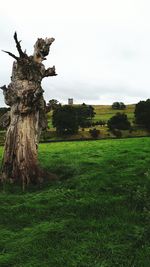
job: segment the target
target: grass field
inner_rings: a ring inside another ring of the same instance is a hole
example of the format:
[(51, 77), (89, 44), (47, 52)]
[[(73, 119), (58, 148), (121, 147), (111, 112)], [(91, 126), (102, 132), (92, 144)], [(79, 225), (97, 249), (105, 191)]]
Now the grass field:
[[(149, 267), (150, 261), (150, 138), (134, 138), (136, 139), (113, 140), (82, 142), (70, 142), (46, 144), (40, 145), (39, 154), (40, 165), (59, 176), (59, 180), (48, 184), (40, 188), (31, 188), (28, 192), (22, 193), (18, 187), (8, 188), (5, 192), (1, 191), (0, 198), (0, 266), (3, 267), (74, 267)], [(3, 152), (1, 147), (0, 154)]]
[(133, 104), (131, 105), (127, 105), (125, 110), (116, 110), (112, 109), (111, 105), (95, 105), (93, 106), (96, 114), (95, 113), (94, 121), (96, 121), (103, 120), (107, 122), (108, 120), (118, 112), (127, 114), (128, 118), (130, 121), (132, 123), (134, 119), (134, 115), (135, 105)]

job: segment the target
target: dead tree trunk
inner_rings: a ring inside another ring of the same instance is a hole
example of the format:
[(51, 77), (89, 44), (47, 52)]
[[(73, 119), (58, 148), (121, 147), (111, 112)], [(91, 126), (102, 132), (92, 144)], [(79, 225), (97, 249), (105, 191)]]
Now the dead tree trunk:
[(42, 62), (49, 53), (50, 46), (54, 40), (54, 38), (38, 39), (34, 46), (34, 52), (33, 56), (29, 56), (21, 50), (20, 42), (17, 38), (17, 34), (15, 32), (14, 37), (19, 55), (18, 57), (11, 53), (6, 51), (11, 57), (15, 58), (12, 71), (11, 82), (8, 87), (4, 86), (2, 88), (6, 104), (10, 106), (10, 123), (7, 130), (3, 160), (2, 165), (2, 177), (3, 181), (8, 181), (14, 183), (21, 183), (24, 189), (27, 184), (42, 182), (43, 178), (43, 174), (38, 165), (37, 152), (40, 133), (42, 128), (45, 127), (45, 102), (43, 96), (43, 90), (41, 86), (41, 82), (44, 77), (52, 76), (56, 75), (54, 66), (51, 68), (46, 69)]

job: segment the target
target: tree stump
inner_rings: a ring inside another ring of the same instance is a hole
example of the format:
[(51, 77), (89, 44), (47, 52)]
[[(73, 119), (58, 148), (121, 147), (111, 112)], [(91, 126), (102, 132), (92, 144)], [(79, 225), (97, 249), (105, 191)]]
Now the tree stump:
[(37, 40), (34, 46), (34, 52), (32, 56), (28, 56), (22, 49), (20, 43), (17, 38), (17, 34), (15, 32), (14, 37), (19, 56), (16, 56), (10, 52), (4, 51), (5, 52), (15, 59), (12, 70), (11, 82), (8, 87), (4, 86), (0, 87), (2, 88), (6, 104), (10, 106), (10, 123), (7, 130), (6, 137), (2, 166), (2, 180), (14, 183), (22, 183), (23, 189), (30, 184), (35, 184), (43, 181), (43, 171), (39, 168), (38, 161), (38, 144), (41, 131), (46, 127), (46, 117), (45, 113), (46, 109), (46, 105), (43, 96), (44, 91), (41, 86), (41, 82), (44, 77), (55, 76), (55, 65), (51, 68), (45, 69), (43, 62), (49, 53), (50, 47), (55, 38), (37, 39)]

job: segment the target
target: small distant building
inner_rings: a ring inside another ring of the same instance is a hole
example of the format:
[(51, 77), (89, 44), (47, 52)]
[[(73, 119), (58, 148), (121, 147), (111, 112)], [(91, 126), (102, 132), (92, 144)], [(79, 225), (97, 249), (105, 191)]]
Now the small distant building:
[(69, 98), (68, 101), (68, 105), (73, 105), (73, 98)]

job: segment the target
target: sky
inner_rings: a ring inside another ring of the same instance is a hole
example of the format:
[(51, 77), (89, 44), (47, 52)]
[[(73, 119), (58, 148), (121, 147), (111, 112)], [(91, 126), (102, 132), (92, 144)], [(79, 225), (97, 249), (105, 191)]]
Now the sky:
[[(75, 103), (100, 104), (111, 104), (115, 101), (120, 101), (126, 104), (135, 103), (141, 100), (145, 100), (150, 97), (150, 17), (149, 13), (150, 9), (150, 0), (46, 0), (42, 1), (28, 0), (24, 1), (20, 0), (6, 0), (1, 2), (0, 9), (0, 85), (9, 84), (10, 80), (13, 59), (1, 51), (2, 49), (17, 53), (13, 37), (14, 32), (17, 31), (18, 39), (21, 40), (22, 49), (27, 51), (29, 55), (33, 55), (33, 46), (37, 38), (54, 37), (56, 41), (52, 44), (49, 56), (44, 63), (48, 68), (55, 65), (58, 76), (46, 78), (42, 81), (42, 86), (45, 92), (44, 96), (47, 102), (51, 99), (56, 99), (60, 102), (65, 104), (69, 98), (73, 98)], [(0, 91), (0, 106), (5, 106), (2, 91)]]

